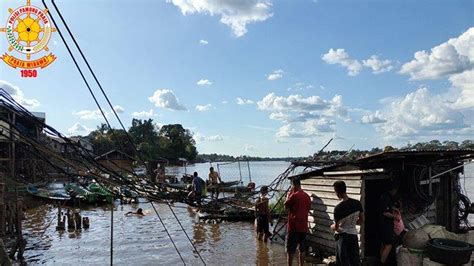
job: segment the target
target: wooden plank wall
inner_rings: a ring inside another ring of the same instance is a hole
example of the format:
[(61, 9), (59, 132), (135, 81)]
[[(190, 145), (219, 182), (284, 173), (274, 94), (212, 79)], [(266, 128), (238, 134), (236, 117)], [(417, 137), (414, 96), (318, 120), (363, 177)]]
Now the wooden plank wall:
[[(302, 188), (307, 194), (311, 196), (312, 202), (312, 207), (308, 218), (310, 225), (310, 233), (307, 239), (308, 239), (310, 246), (315, 246), (323, 252), (327, 252), (331, 254), (335, 254), (335, 247), (334, 234), (330, 227), (333, 222), (333, 217), (334, 207), (340, 202), (335, 193), (332, 184), (338, 180), (342, 180), (346, 183), (348, 196), (361, 201), (362, 180), (360, 174), (356, 175), (348, 175), (314, 176), (307, 179), (301, 180)], [(360, 228), (358, 225), (359, 237), (359, 242), (361, 241), (360, 234)]]

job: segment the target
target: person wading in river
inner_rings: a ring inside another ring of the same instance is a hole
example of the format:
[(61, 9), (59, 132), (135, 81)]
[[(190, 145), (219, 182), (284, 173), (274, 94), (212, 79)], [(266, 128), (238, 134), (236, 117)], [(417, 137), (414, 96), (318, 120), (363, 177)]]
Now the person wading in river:
[(202, 199), (203, 192), (205, 183), (203, 179), (199, 177), (197, 172), (194, 172), (193, 176), (192, 185), (192, 191), (187, 196), (198, 204), (200, 204)]
[(286, 240), (287, 261), (288, 265), (292, 266), (292, 261), (297, 248), (299, 249), (299, 265), (303, 265), (304, 263), (305, 242), (308, 229), (308, 215), (311, 204), (311, 199), (301, 188), (301, 184), (299, 178), (292, 178), (292, 187), (284, 204), (288, 212), (288, 222)]
[(269, 200), (267, 196), (268, 192), (268, 187), (263, 185), (260, 191), (260, 195), (256, 202), (255, 206), (256, 220), (256, 226), (257, 236), (258, 240), (264, 240), (264, 242), (267, 242), (268, 238), (271, 234), (269, 230), (269, 223), (271, 220), (269, 206)]
[(352, 199), (347, 196), (345, 182), (341, 181), (336, 181), (333, 185), (335, 193), (341, 201), (334, 209), (334, 224), (331, 225), (331, 229), (335, 231), (336, 247), (336, 265), (341, 266), (356, 266), (360, 265), (360, 260), (358, 240), (356, 225), (361, 225), (364, 220), (362, 205), (359, 200)]
[(126, 216), (131, 215), (145, 216), (145, 214), (143, 212), (142, 208), (138, 208), (136, 212), (134, 212), (130, 211), (125, 214)]
[(219, 183), (223, 182), (222, 181), (218, 173), (219, 172), (214, 171), (214, 168), (210, 166), (209, 181), (212, 187), (211, 192), (211, 199), (213, 199), (214, 198), (214, 194), (216, 194), (216, 196), (215, 198), (218, 199), (219, 193), (219, 188), (218, 190)]

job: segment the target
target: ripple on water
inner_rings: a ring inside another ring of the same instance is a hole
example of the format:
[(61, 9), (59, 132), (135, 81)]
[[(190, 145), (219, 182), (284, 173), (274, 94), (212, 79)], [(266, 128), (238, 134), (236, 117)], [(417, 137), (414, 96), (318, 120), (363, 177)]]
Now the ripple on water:
[[(65, 232), (59, 232), (55, 230), (56, 225), (57, 209), (49, 205), (45, 205), (28, 211), (23, 227), (28, 243), (24, 254), (27, 262), (33, 264), (72, 264), (101, 265), (108, 264), (110, 259), (110, 210), (102, 207), (95, 207), (82, 210), (81, 214), (90, 218), (91, 226), (88, 230)], [(285, 255), (283, 246), (275, 244), (264, 244), (255, 240), (252, 224), (244, 222), (206, 223), (198, 221), (192, 208), (188, 208), (182, 204), (175, 204), (175, 213), (193, 242), (208, 264), (215, 265), (256, 264), (275, 264), (284, 263)], [(115, 206), (114, 215), (114, 264), (121, 265), (132, 265), (181, 264), (181, 261), (161, 224), (149, 204)], [(157, 209), (174, 241), (187, 263), (193, 265), (199, 265), (200, 260), (167, 206), (156, 204)], [(144, 217), (124, 216), (126, 212), (135, 210), (140, 207), (148, 214)]]

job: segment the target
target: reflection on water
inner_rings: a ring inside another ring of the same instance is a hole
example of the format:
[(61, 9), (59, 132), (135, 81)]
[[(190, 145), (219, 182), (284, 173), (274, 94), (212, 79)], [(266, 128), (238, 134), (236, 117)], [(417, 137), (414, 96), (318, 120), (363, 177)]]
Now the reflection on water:
[[(72, 231), (60, 232), (56, 231), (58, 209), (50, 205), (44, 205), (27, 211), (24, 223), (24, 231), (28, 244), (24, 255), (27, 262), (31, 264), (63, 264), (103, 265), (110, 263), (110, 220), (111, 216), (110, 207), (91, 207), (81, 210), (81, 215), (89, 217), (90, 221), (90, 228), (79, 231)], [(253, 228), (253, 224), (248, 222), (236, 222), (206, 223), (199, 221), (198, 216), (192, 208), (184, 204), (176, 203), (173, 208), (181, 223), (208, 265), (229, 265), (244, 264), (273, 265), (285, 264), (285, 255), (284, 248), (281, 244), (264, 243), (257, 241)], [(114, 207), (114, 265), (182, 265), (181, 261), (166, 233), (149, 203), (144, 203), (128, 205), (121, 205), (117, 203)], [(194, 265), (201, 265), (198, 257), (167, 206), (162, 204), (155, 204), (157, 209), (167, 228), (187, 264)], [(289, 165), (284, 162), (279, 164), (272, 162), (265, 168), (261, 162), (258, 166), (261, 174), (257, 171), (252, 172), (252, 178), (259, 184), (268, 184)], [(129, 211), (136, 211), (137, 208), (142, 208), (147, 216), (141, 217), (123, 215)], [(197, 165), (203, 172), (209, 165)], [(194, 168), (188, 166), (188, 170), (194, 171)]]
[[(89, 216), (91, 223), (91, 228), (80, 231), (56, 232), (57, 209), (50, 205), (45, 205), (28, 211), (24, 226), (25, 235), (28, 241), (25, 257), (28, 263), (49, 264), (74, 264), (101, 265), (109, 263), (110, 257), (110, 209), (101, 207), (87, 209), (81, 212), (83, 216)], [(260, 265), (281, 264), (285, 262), (285, 255), (283, 246), (279, 244), (265, 243), (257, 240), (251, 223), (241, 222), (204, 223), (199, 221), (192, 209), (183, 204), (176, 204), (173, 208), (188, 234), (200, 252), (207, 264), (214, 265), (256, 264)], [(138, 264), (142, 265), (161, 264), (182, 264), (167, 235), (149, 203), (130, 205), (116, 205), (114, 209), (114, 262), (118, 265)], [(187, 264), (200, 265), (200, 260), (194, 252), (185, 235), (181, 231), (167, 206), (161, 205), (155, 205), (178, 248), (182, 254)], [(143, 217), (123, 215), (129, 211), (134, 211), (138, 208), (143, 208), (147, 215)]]

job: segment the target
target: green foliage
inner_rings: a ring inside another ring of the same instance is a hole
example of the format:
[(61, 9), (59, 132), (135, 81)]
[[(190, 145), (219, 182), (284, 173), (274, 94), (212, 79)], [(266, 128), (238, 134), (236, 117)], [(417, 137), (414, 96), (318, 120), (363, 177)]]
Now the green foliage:
[(127, 135), (127, 132), (121, 129), (114, 129), (108, 130), (107, 125), (102, 123), (97, 129), (89, 134), (89, 139), (90, 139), (94, 149), (94, 153), (98, 155), (102, 154), (114, 149), (120, 150), (123, 152), (132, 156), (135, 154), (133, 148)]
[(278, 202), (271, 202), (269, 205), (269, 209), (275, 214), (281, 215), (286, 213), (286, 209), (285, 208), (284, 203), (286, 196), (284, 192), (280, 191), (281, 192), (277, 192), (275, 198), (278, 199), (283, 198)]
[(173, 124), (169, 125), (165, 125), (161, 128), (159, 132), (159, 136), (167, 140), (167, 146), (166, 146), (168, 158), (173, 161), (177, 162), (181, 158), (185, 158), (188, 160), (192, 161), (196, 158), (197, 154), (196, 144), (191, 132), (187, 129), (185, 129), (179, 124)]
[(218, 154), (215, 153), (211, 154), (199, 154), (196, 159), (195, 162), (203, 163), (204, 162), (228, 162), (240, 160), (241, 161), (286, 161), (284, 160), (292, 161), (296, 160), (303, 159), (303, 157), (265, 157), (243, 156), (235, 157), (230, 155)]
[(344, 150), (340, 150), (324, 151), (316, 156), (316, 154), (308, 159), (312, 159), (322, 161), (346, 160), (348, 161), (357, 159), (361, 157), (378, 153), (383, 152), (395, 151), (400, 150), (440, 150), (463, 149), (474, 149), (474, 140), (465, 140), (460, 143), (453, 141), (447, 140), (442, 142), (438, 140), (432, 140), (428, 142), (420, 142), (413, 145), (412, 144), (408, 144), (399, 148), (394, 147), (390, 146), (385, 146), (383, 150), (377, 147), (370, 150), (361, 150), (355, 149), (348, 152)]
[[(89, 134), (90, 139), (96, 154), (102, 154), (114, 149), (120, 150), (132, 156), (138, 155), (146, 161), (154, 161), (160, 158), (165, 158), (172, 162), (178, 162), (178, 158), (185, 158), (191, 161), (195, 159), (197, 155), (197, 150), (195, 146), (195, 142), (190, 131), (178, 124), (170, 125), (164, 125), (161, 129), (154, 123), (152, 119), (145, 120), (133, 119), (132, 124), (128, 131), (116, 129), (108, 129), (107, 125), (103, 124)], [(133, 141), (139, 154), (135, 154), (135, 150), (130, 142), (130, 136)]]

